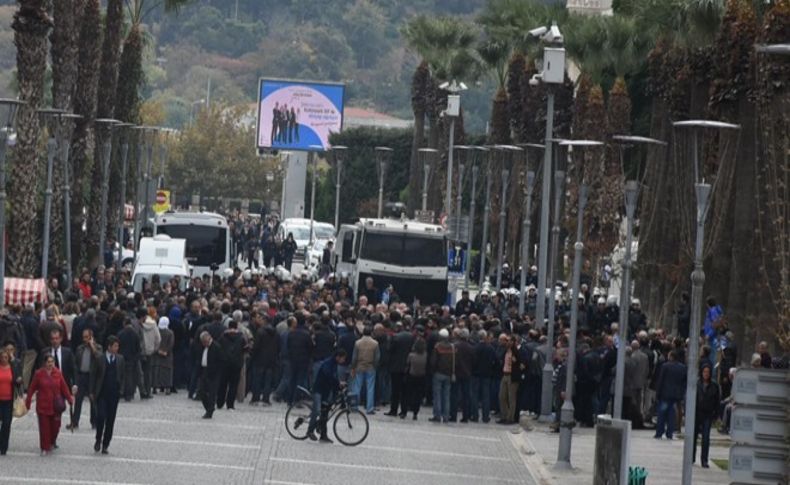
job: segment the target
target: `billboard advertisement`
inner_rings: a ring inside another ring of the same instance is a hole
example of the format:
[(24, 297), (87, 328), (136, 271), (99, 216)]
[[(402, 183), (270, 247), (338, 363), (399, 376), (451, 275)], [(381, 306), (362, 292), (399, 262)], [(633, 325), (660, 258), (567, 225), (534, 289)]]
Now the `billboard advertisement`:
[(320, 146), (327, 150), (330, 146), (329, 139), (330, 134), (341, 130), (343, 113), (344, 85), (340, 84), (287, 80), (261, 79), (259, 83), (259, 95), (257, 125), (257, 149), (316, 150), (310, 147)]

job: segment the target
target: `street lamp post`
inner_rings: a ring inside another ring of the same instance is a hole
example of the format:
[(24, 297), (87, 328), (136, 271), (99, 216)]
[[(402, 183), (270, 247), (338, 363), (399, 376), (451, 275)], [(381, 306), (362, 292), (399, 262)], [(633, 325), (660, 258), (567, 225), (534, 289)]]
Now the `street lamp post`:
[(128, 170), (128, 153), (129, 149), (128, 138), (128, 133), (126, 129), (135, 127), (130, 123), (120, 123), (117, 128), (124, 130), (124, 134), (121, 146), (121, 186), (118, 230), (117, 235), (119, 247), (119, 252), (117, 260), (117, 270), (120, 272), (123, 262), (123, 252), (124, 242), (123, 233), (126, 213), (125, 209), (126, 203), (126, 198)]
[(377, 164), (379, 186), (378, 197), (377, 218), (382, 218), (383, 214), (383, 204), (384, 184), (387, 170), (392, 157), (393, 149), (388, 147), (378, 146), (374, 148), (376, 156)]
[(144, 175), (144, 196), (145, 198), (143, 206), (143, 228), (149, 219), (149, 214), (151, 198), (150, 195), (152, 172), (154, 146), (156, 135), (161, 129), (157, 127), (147, 127), (151, 137), (147, 146), (147, 150), (146, 154), (147, 158), (146, 165), (146, 169)]
[(50, 238), (50, 228), (51, 210), (53, 190), (53, 182), (54, 160), (58, 146), (57, 137), (57, 133), (59, 132), (60, 116), (67, 113), (61, 109), (48, 108), (37, 110), (44, 120), (49, 116), (55, 119), (54, 127), (51, 131), (47, 144), (47, 159), (46, 182), (44, 209), (42, 257), (41, 264), (41, 277), (46, 279), (48, 275), (48, 270)]
[(470, 160), (471, 166), (471, 187), (470, 202), (469, 229), (467, 249), (467, 262), (464, 275), (464, 289), (469, 290), (469, 280), (472, 260), (471, 256), (474, 239), (474, 233), (477, 192), (477, 183), (479, 172), (479, 167), (476, 161), (480, 153), (480, 147), (470, 147), (473, 152)]
[(423, 212), (427, 211), (428, 193), (428, 188), (433, 168), (433, 159), (438, 153), (437, 149), (427, 148), (420, 148), (418, 151), (418, 155), (422, 157), (423, 163), (423, 173), (422, 196), (421, 208)]
[(492, 177), (491, 169), (492, 165), (492, 160), (495, 155), (495, 147), (482, 147), (485, 158), (485, 174), (486, 182), (484, 206), (483, 225), (483, 229), (480, 254), (480, 270), (478, 288), (482, 291), (486, 276), (485, 265), (488, 240), (489, 220), (491, 208), (490, 197), (491, 193)]
[[(555, 156), (556, 160), (553, 176), (554, 180), (554, 200), (553, 221), (551, 231), (551, 243), (547, 265), (548, 285), (543, 294), (538, 293), (538, 301), (548, 296), (547, 340), (550, 344), (549, 350), (543, 370), (542, 383), (541, 411), (542, 416), (550, 416), (552, 407), (553, 371), (551, 355), (555, 334), (554, 330), (555, 324), (554, 318), (556, 305), (555, 270), (555, 263), (559, 249), (559, 240), (561, 212), (561, 201), (565, 191), (564, 187), (566, 175), (565, 171), (559, 168), (564, 168), (566, 164), (566, 154), (557, 152)], [(546, 142), (550, 144), (561, 141), (554, 139)]]
[[(69, 153), (70, 153), (70, 136), (62, 131), (66, 129), (62, 122), (60, 125), (58, 146), (61, 151), (63, 177), (64, 227), (66, 262), (66, 269), (67, 285), (70, 285), (73, 277), (71, 246), (71, 226), (70, 219), (71, 215), (70, 204), (71, 195)], [(61, 122), (65, 119), (70, 120), (82, 119), (81, 115), (71, 113), (67, 113), (60, 116)]]
[[(706, 182), (705, 166), (700, 165), (700, 152), (706, 149), (699, 146), (699, 136), (707, 131), (720, 133), (719, 139), (727, 139), (723, 136), (725, 131), (739, 130), (741, 125), (705, 120), (687, 120), (673, 123), (676, 132), (683, 129), (690, 129), (694, 175), (694, 188), (696, 199), (696, 233), (694, 267), (691, 277), (692, 284), (690, 337), (687, 352), (687, 376), (685, 406), (685, 423), (682, 478), (682, 485), (692, 485), (692, 466), (693, 444), (695, 432), (696, 395), (698, 376), (699, 345), (698, 341), (700, 333), (703, 297), (702, 295), (705, 278), (703, 267), (704, 227), (709, 208), (712, 186)], [(722, 160), (718, 159), (712, 166), (720, 167)], [(725, 150), (721, 150), (716, 156), (723, 157)]]
[(530, 242), (532, 222), (531, 218), (532, 202), (532, 198), (536, 179), (536, 175), (533, 164), (530, 164), (529, 149), (538, 149), (543, 150), (546, 148), (541, 144), (524, 144), (520, 146), (524, 149), (525, 161), (525, 179), (526, 191), (524, 203), (524, 212), (522, 226), (521, 255), (521, 261), (519, 305), (519, 315), (525, 315), (526, 299), (526, 277), (529, 264)]
[[(622, 284), (620, 300), (619, 330), (619, 343), (617, 350), (615, 389), (613, 412), (613, 418), (621, 420), (623, 401), (624, 387), (625, 349), (628, 344), (628, 317), (630, 297), (633, 235), (633, 225), (638, 202), (639, 192), (645, 171), (641, 170), (642, 164), (637, 161), (635, 170), (627, 170), (625, 161), (627, 149), (639, 145), (665, 146), (666, 142), (638, 136), (617, 135), (612, 137), (613, 141), (619, 144), (620, 163), (624, 181), (624, 200), (626, 212), (626, 236), (624, 256), (622, 263)], [(635, 173), (636, 177), (628, 178), (628, 173)]]
[[(570, 331), (568, 346), (567, 367), (564, 399), (560, 412), (560, 439), (556, 467), (569, 469), (571, 465), (570, 459), (571, 451), (572, 429), (575, 425), (574, 416), (574, 407), (572, 399), (575, 381), (576, 338), (578, 323), (578, 302), (573, 300), (571, 304)], [(572, 298), (577, 301), (580, 290), (580, 279), (584, 247), (583, 240), (583, 224), (584, 210), (587, 203), (588, 187), (584, 178), (584, 153), (585, 148), (599, 147), (603, 145), (600, 141), (576, 140), (560, 141), (561, 146), (570, 147), (580, 153), (573, 153), (574, 161), (573, 169), (577, 179), (578, 187), (578, 206), (576, 240), (574, 247), (574, 262), (572, 278)], [(562, 173), (564, 178), (564, 170), (559, 170), (566, 158), (562, 152), (558, 160), (558, 167), (557, 174)]]
[[(315, 203), (316, 188), (317, 174), (318, 152), (323, 150), (323, 146), (319, 145), (310, 145), (310, 152), (312, 172), (311, 189), (310, 223), (310, 232), (308, 245), (312, 245), (314, 238)], [(306, 256), (306, 265), (309, 262)]]
[(347, 146), (333, 146), (331, 150), (334, 158), (336, 171), (336, 183), (335, 187), (336, 191), (335, 196), (335, 228), (336, 232), (339, 231), (340, 220), (339, 216), (340, 210), (340, 194), (344, 156), (347, 151)]
[(102, 147), (102, 172), (100, 220), (99, 229), (99, 247), (98, 245), (99, 265), (104, 263), (104, 255), (107, 221), (107, 206), (109, 178), (109, 168), (111, 156), (112, 140), (112, 132), (113, 126), (119, 124), (120, 120), (100, 118), (94, 121), (97, 125), (106, 129), (106, 135)]
[[(465, 145), (455, 145), (455, 150), (459, 152), (459, 161), (457, 183), (456, 206), (455, 226), (453, 229), (454, 240), (461, 242), (461, 227), (462, 211), (463, 189), (463, 180), (465, 172), (466, 153), (470, 150), (470, 147)], [(447, 222), (452, 224), (452, 220)]]
[(6, 237), (5, 230), (5, 219), (6, 215), (5, 211), (7, 195), (6, 192), (6, 160), (8, 147), (15, 145), (16, 135), (13, 131), (14, 122), (17, 110), (20, 105), (25, 104), (25, 102), (20, 100), (5, 98), (0, 98), (0, 107), (5, 108), (6, 114), (5, 124), (0, 131), (0, 309), (5, 308), (5, 293), (4, 288), (6, 247), (5, 242)]
[(448, 223), (450, 221), (452, 213), (452, 184), (454, 164), (453, 163), (453, 154), (455, 118), (460, 115), (460, 93), (468, 88), (463, 82), (459, 83), (454, 80), (451, 82), (445, 82), (438, 87), (450, 93), (447, 97), (447, 107), (443, 113), (450, 118), (448, 157), (445, 208)]

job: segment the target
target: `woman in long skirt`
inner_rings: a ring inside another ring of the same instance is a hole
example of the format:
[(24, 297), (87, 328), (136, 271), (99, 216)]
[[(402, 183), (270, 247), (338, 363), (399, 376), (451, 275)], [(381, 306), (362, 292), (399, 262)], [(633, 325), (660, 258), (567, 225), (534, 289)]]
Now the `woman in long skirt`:
[(158, 390), (163, 391), (166, 395), (170, 394), (173, 383), (173, 371), (174, 361), (173, 357), (174, 341), (174, 334), (169, 328), (169, 321), (168, 317), (161, 317), (158, 323), (161, 340), (158, 350), (153, 354), (152, 373), (152, 381), (153, 393), (156, 394)]

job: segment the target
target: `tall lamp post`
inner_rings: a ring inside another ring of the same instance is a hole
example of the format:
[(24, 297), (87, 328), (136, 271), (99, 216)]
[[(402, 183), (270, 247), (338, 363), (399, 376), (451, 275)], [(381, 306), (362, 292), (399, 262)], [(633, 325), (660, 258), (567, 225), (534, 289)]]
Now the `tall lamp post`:
[(418, 155), (422, 160), (423, 174), (422, 195), (421, 208), (423, 212), (427, 212), (428, 193), (428, 189), (435, 162), (435, 159), (438, 154), (437, 149), (427, 148), (420, 148), (418, 151)]
[[(682, 478), (682, 485), (692, 485), (692, 467), (693, 443), (695, 433), (696, 393), (697, 388), (699, 351), (698, 339), (700, 334), (703, 298), (702, 294), (705, 277), (703, 266), (704, 228), (709, 208), (712, 188), (711, 184), (706, 182), (706, 178), (717, 175), (704, 173), (704, 167), (709, 166), (720, 167), (725, 150), (721, 148), (717, 154), (706, 153), (717, 148), (706, 150), (706, 146), (700, 146), (700, 137), (706, 133), (720, 134), (719, 139), (726, 140), (725, 133), (740, 129), (740, 125), (708, 120), (690, 120), (672, 123), (675, 129), (676, 147), (679, 134), (686, 130), (690, 131), (694, 179), (694, 190), (696, 198), (696, 233), (694, 267), (691, 277), (692, 284), (690, 337), (687, 353), (687, 375), (685, 407), (685, 424)], [(701, 164), (700, 157), (705, 162), (705, 154), (716, 157), (715, 164)]]
[(46, 108), (37, 110), (40, 116), (45, 120), (50, 117), (55, 120), (55, 127), (51, 130), (47, 144), (47, 162), (43, 230), (43, 238), (41, 268), (41, 277), (46, 279), (48, 275), (51, 209), (53, 190), (53, 182), (54, 160), (58, 147), (58, 143), (57, 139), (60, 126), (60, 116), (66, 114), (66, 111), (61, 109)]
[[(564, 170), (567, 160), (567, 152), (554, 151), (555, 167), (553, 172), (554, 190), (554, 208), (552, 212), (553, 220), (551, 231), (551, 245), (549, 249), (549, 257), (547, 263), (548, 286), (543, 293), (538, 292), (538, 302), (548, 297), (547, 339), (550, 343), (543, 370), (541, 388), (541, 417), (545, 420), (550, 416), (552, 407), (553, 367), (551, 358), (555, 334), (554, 330), (555, 324), (554, 320), (556, 304), (555, 273), (555, 263), (559, 249), (559, 241), (562, 200), (565, 190), (565, 184), (566, 174)], [(553, 139), (546, 143), (558, 143), (563, 140)]]
[(66, 133), (66, 127), (62, 120), (73, 120), (82, 119), (81, 115), (71, 113), (67, 113), (60, 116), (61, 121), (58, 135), (59, 137), (58, 146), (61, 151), (60, 157), (62, 161), (63, 179), (64, 224), (66, 263), (66, 269), (67, 285), (70, 285), (73, 277), (71, 246), (71, 212), (70, 208), (71, 196), (69, 155), (70, 151), (70, 138), (69, 133)]
[(471, 148), (465, 145), (458, 145), (453, 148), (458, 154), (458, 173), (457, 182), (456, 205), (456, 211), (455, 222), (448, 220), (448, 224), (454, 224), (454, 227), (451, 226), (452, 233), (456, 241), (461, 242), (461, 226), (462, 218), (463, 184), (465, 172), (465, 164), (468, 160), (467, 154)]
[[(549, 224), (551, 181), (552, 150), (554, 107), (554, 92), (551, 85), (564, 83), (565, 77), (565, 51), (563, 47), (563, 37), (556, 23), (549, 26), (543, 26), (532, 30), (528, 33), (534, 37), (539, 38), (545, 43), (544, 50), (543, 69), (541, 73), (535, 75), (530, 81), (531, 86), (542, 82), (547, 84), (547, 106), (543, 165), (542, 172), (541, 220), (538, 259), (538, 296), (536, 304), (536, 317), (538, 324), (543, 323), (545, 316), (545, 296), (549, 239)], [(542, 388), (544, 392), (550, 384), (551, 375), (547, 375), (546, 371), (551, 366), (550, 355), (554, 341), (550, 341), (548, 346), (549, 350), (544, 368)], [(550, 420), (551, 408), (551, 396), (543, 395), (541, 405), (541, 420)]]
[(342, 176), (344, 157), (347, 151), (347, 147), (339, 145), (337, 146), (332, 146), (331, 151), (335, 163), (336, 175), (336, 182), (335, 187), (336, 191), (335, 196), (335, 215), (334, 219), (336, 232), (339, 231), (340, 220), (339, 216), (340, 210), (340, 193)]
[[(314, 238), (315, 202), (317, 175), (318, 152), (323, 151), (323, 146), (319, 145), (310, 145), (311, 169), (312, 174), (311, 181), (311, 195), (310, 218), (310, 232), (308, 245), (312, 245)], [(307, 256), (309, 253), (306, 252), (305, 258), (306, 266), (309, 262)]]
[(128, 153), (129, 149), (128, 128), (134, 128), (135, 125), (128, 123), (121, 123), (115, 126), (122, 131), (121, 154), (121, 181), (120, 203), (117, 235), (119, 247), (119, 252), (116, 264), (119, 273), (123, 263), (124, 231), (124, 225), (126, 217), (126, 198), (128, 170)]
[[(570, 332), (568, 345), (567, 368), (564, 399), (560, 412), (560, 437), (556, 468), (570, 469), (572, 430), (575, 425), (574, 416), (574, 407), (572, 399), (574, 384), (576, 349), (576, 338), (578, 322), (578, 305), (575, 301), (571, 303)], [(580, 279), (583, 255), (583, 222), (584, 210), (587, 202), (588, 188), (584, 175), (584, 151), (588, 148), (595, 148), (603, 145), (600, 141), (580, 140), (568, 140), (560, 142), (560, 146), (570, 148), (574, 160), (573, 170), (578, 186), (578, 206), (576, 240), (574, 247), (574, 262), (572, 278), (572, 297), (576, 299), (580, 289)], [(557, 174), (564, 174), (567, 157), (562, 152), (558, 158)]]
[(149, 133), (150, 137), (147, 147), (146, 155), (147, 159), (146, 164), (146, 169), (144, 175), (144, 194), (143, 227), (148, 223), (149, 217), (149, 212), (151, 204), (151, 190), (152, 170), (154, 146), (156, 139), (156, 134), (160, 131), (160, 127), (147, 127), (147, 132)]
[(546, 150), (544, 145), (528, 143), (519, 145), (524, 150), (525, 164), (525, 185), (526, 193), (524, 199), (524, 212), (522, 226), (521, 255), (521, 267), (519, 287), (520, 288), (519, 299), (519, 315), (525, 315), (526, 299), (526, 277), (529, 266), (530, 242), (532, 222), (531, 216), (532, 208), (532, 200), (536, 178), (535, 164), (529, 155), (530, 149)]
[(495, 156), (496, 148), (492, 146), (480, 147), (483, 152), (483, 158), (485, 165), (484, 169), (486, 181), (484, 206), (483, 225), (483, 229), (480, 254), (480, 270), (478, 278), (478, 285), (479, 291), (482, 291), (486, 276), (486, 255), (488, 242), (489, 220), (491, 208), (490, 195), (491, 197), (492, 173), (492, 162)]
[(449, 136), (448, 157), (446, 191), (445, 212), (449, 222), (452, 214), (452, 184), (454, 164), (453, 161), (453, 153), (455, 120), (460, 114), (460, 93), (468, 88), (463, 82), (459, 83), (454, 80), (451, 82), (444, 82), (438, 87), (450, 93), (447, 97), (447, 108), (442, 113), (450, 118)]
[(5, 242), (6, 237), (5, 230), (5, 219), (6, 215), (5, 211), (7, 195), (6, 192), (6, 160), (8, 147), (13, 146), (16, 141), (16, 134), (13, 127), (17, 110), (20, 105), (25, 104), (25, 102), (20, 100), (5, 98), (0, 98), (0, 106), (5, 112), (5, 123), (0, 130), (0, 309), (5, 308), (5, 293), (4, 288), (6, 247)]
[(638, 136), (617, 135), (612, 137), (613, 141), (619, 145), (620, 164), (624, 182), (624, 201), (626, 212), (626, 236), (624, 256), (622, 263), (622, 284), (620, 300), (619, 329), (619, 342), (617, 353), (613, 418), (622, 419), (622, 411), (624, 387), (625, 349), (628, 344), (628, 317), (630, 297), (633, 236), (633, 227), (638, 201), (640, 187), (644, 181), (644, 176), (648, 170), (642, 168), (643, 164), (638, 160), (626, 168), (626, 154), (629, 150), (638, 146), (666, 146), (665, 142), (655, 139)]
[(382, 218), (383, 214), (383, 204), (384, 184), (387, 170), (392, 158), (393, 149), (388, 147), (378, 146), (374, 148), (376, 157), (379, 187), (378, 192), (378, 197), (377, 218)]
[(479, 173), (479, 165), (477, 162), (481, 154), (480, 147), (474, 146), (469, 148), (471, 155), (470, 159), (471, 171), (471, 188), (470, 201), (469, 224), (467, 251), (467, 262), (464, 274), (464, 289), (468, 291), (469, 287), (469, 280), (472, 260), (471, 256), (474, 239), (474, 233), (477, 192), (477, 184)]
[(102, 147), (102, 172), (100, 220), (99, 229), (99, 241), (98, 252), (100, 265), (104, 263), (104, 256), (107, 222), (107, 203), (109, 187), (109, 168), (111, 156), (112, 142), (112, 131), (113, 127), (121, 122), (114, 119), (100, 118), (95, 120), (95, 123), (106, 130), (107, 135), (104, 140)]

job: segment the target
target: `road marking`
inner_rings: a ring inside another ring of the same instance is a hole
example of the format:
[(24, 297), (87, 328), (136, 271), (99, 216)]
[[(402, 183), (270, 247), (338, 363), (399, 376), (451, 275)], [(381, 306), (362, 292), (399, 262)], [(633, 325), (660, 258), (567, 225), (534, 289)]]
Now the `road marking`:
[[(450, 457), (491, 461), (497, 461), (508, 462), (508, 459), (499, 457), (494, 457), (470, 454), (417, 449), (411, 448), (405, 448), (378, 446), (360, 445), (355, 448), (367, 449), (381, 451), (385, 451), (405, 453), (412, 453), (424, 455), (430, 455)], [(294, 441), (291, 439), (278, 437), (275, 441)]]
[(27, 483), (65, 484), (84, 485), (147, 485), (142, 483), (130, 483), (112, 482), (96, 481), (76, 480), (64, 479), (42, 478), (0, 476), (0, 482)]
[[(249, 449), (256, 450), (260, 448), (259, 446), (217, 442), (212, 442), (188, 440), (179, 440), (145, 437), (123, 436), (114, 435), (112, 440), (151, 442), (171, 444), (178, 444), (193, 445), (213, 447), (237, 449)], [(80, 438), (88, 438), (93, 440), (93, 435), (87, 434), (74, 434), (69, 436)], [(33, 430), (22, 430), (15, 433), (30, 434), (39, 433)], [(265, 428), (261, 428), (262, 432)]]
[(435, 476), (460, 478), (513, 483), (519, 483), (519, 481), (514, 479), (504, 479), (495, 477), (487, 476), (425, 470), (411, 469), (406, 468), (352, 464), (326, 462), (275, 457), (270, 457), (269, 460), (287, 463), (293, 463), (303, 465), (324, 466), (329, 467), (358, 469), (363, 470), (386, 471), (396, 473), (408, 473)]
[(315, 484), (303, 482), (299, 482), (285, 481), (270, 479), (266, 479), (265, 478), (264, 483), (272, 485), (315, 485)]
[(198, 423), (201, 427), (208, 426), (221, 427), (233, 429), (240, 429), (258, 431), (262, 431), (265, 426), (253, 426), (245, 425), (229, 424), (214, 422), (207, 422), (204, 420), (200, 422), (197, 419), (193, 422), (166, 420), (162, 419), (144, 418), (122, 417), (118, 417), (116, 421), (124, 421), (148, 423), (174, 425), (172, 424), (194, 426)]
[[(253, 471), (254, 467), (246, 467), (234, 465), (227, 465), (207, 463), (162, 460), (142, 459), (126, 458), (110, 456), (70, 455), (61, 455), (56, 455), (61, 459), (68, 459), (86, 461), (91, 461), (95, 463), (105, 461), (123, 463), (150, 464), (168, 466), (174, 466), (191, 467), (215, 469), (226, 469), (242, 471)], [(18, 452), (11, 455), (20, 456), (38, 456), (38, 453), (24, 452)], [(88, 483), (81, 481), (76, 483)]]
[(500, 442), (500, 440), (495, 438), (485, 437), (470, 435), (461, 435), (447, 432), (437, 431), (417, 430), (409, 428), (393, 428), (386, 431), (388, 432), (395, 431), (408, 433), (411, 434), (425, 434), (433, 436), (443, 436), (480, 441), (493, 442)]

